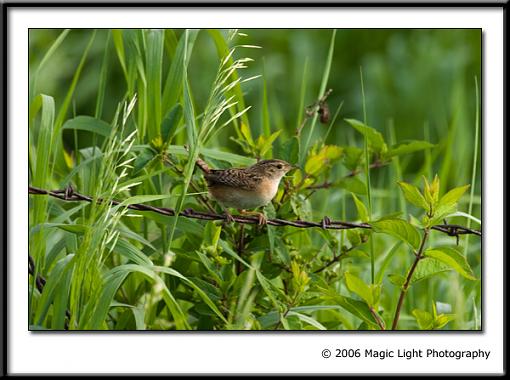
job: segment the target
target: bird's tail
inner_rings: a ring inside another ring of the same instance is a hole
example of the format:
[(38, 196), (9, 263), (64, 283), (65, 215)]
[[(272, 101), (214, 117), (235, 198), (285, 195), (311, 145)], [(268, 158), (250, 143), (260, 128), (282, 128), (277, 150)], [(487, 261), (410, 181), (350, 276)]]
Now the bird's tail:
[[(199, 156), (196, 161), (196, 165), (205, 173), (208, 174), (212, 171), (211, 170), (206, 162), (201, 159)], [(184, 145), (184, 149), (189, 152), (189, 149), (187, 145)]]
[(209, 168), (208, 164), (199, 157), (198, 157), (196, 161), (196, 165), (205, 173), (207, 174), (210, 173), (211, 169)]

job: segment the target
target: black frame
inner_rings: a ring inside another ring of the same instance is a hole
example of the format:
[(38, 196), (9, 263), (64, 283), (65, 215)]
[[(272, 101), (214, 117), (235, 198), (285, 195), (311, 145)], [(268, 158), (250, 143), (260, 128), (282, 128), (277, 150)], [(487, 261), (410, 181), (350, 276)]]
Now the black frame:
[[(240, 5), (261, 8), (284, 7), (304, 8), (341, 7), (374, 7), (405, 8), (409, 3), (397, 0), (383, 1), (362, 0), (357, 2), (353, 1), (330, 0), (314, 2), (307, 2), (286, 0), (274, 2), (270, 0), (248, 1), (204, 1), (200, 0), (174, 1), (167, 3), (163, 1), (152, 1), (141, 3), (134, 2), (110, 1), (104, 2), (93, 0), (89, 1), (63, 2), (57, 1), (25, 2), (7, 1), (1, 3), (2, 23), (2, 50), (3, 54), (2, 67), (2, 77), (5, 84), (2, 88), (4, 99), (0, 106), (0, 110), (5, 127), (0, 129), (0, 138), (2, 142), (3, 153), (0, 157), (0, 166), (6, 175), (1, 176), (4, 182), (0, 192), (6, 189), (8, 179), (7, 162), (7, 154), (8, 150), (7, 135), (8, 116), (7, 111), (7, 89), (9, 83), (7, 75), (7, 53), (8, 13), (10, 8), (28, 8), (44, 6), (54, 8), (63, 8), (78, 6), (88, 8), (115, 7), (136, 8), (161, 7), (189, 7), (189, 5), (207, 7), (213, 6), (228, 8), (240, 8)], [(503, 40), (505, 43), (507, 14), (506, 10), (507, 0), (469, 1), (459, 1), (437, 2), (432, 0), (412, 2), (413, 6), (429, 8), (457, 7), (466, 8), (501, 8), (503, 12)], [(0, 283), (0, 293), (2, 309), (0, 316), (0, 322), (2, 326), (0, 337), (3, 343), (1, 347), (2, 352), (1, 373), (8, 376), (8, 353), (7, 330), (8, 326), (6, 314), (7, 306), (7, 285), (8, 281), (7, 262), (7, 255), (1, 255), (0, 264), (3, 269), (3, 277)], [(8, 194), (4, 192), (0, 206), (0, 215), (2, 215), (3, 228), (1, 230), (1, 236), (4, 248), (4, 252), (8, 252), (7, 230)], [(504, 83), (503, 100), (506, 100), (506, 70), (507, 54), (506, 45), (504, 42), (503, 63), (503, 79)], [(503, 330), (504, 338), (503, 349), (506, 353), (506, 319), (503, 318)], [(503, 312), (506, 317), (506, 298), (504, 298)], [(506, 126), (506, 108), (503, 115), (503, 125)], [(506, 235), (503, 239), (503, 249), (506, 253)], [(506, 355), (504, 355), (503, 364), (504, 370), (506, 374)], [(481, 90), (482, 114), (483, 118), (483, 90)], [(503, 184), (506, 190), (506, 173), (504, 172)], [(503, 217), (503, 226), (506, 226), (506, 213)], [(503, 192), (504, 206), (506, 203), (506, 192)], [(483, 125), (481, 135), (483, 152)], [(506, 138), (506, 131), (503, 127), (503, 137)], [(504, 158), (506, 161), (506, 150), (503, 149)], [(503, 255), (503, 263), (506, 264), (506, 257)], [(504, 286), (506, 290), (506, 277), (504, 277)], [(482, 176), (482, 193), (483, 191), (483, 174)], [(484, 214), (482, 206), (482, 220)]]

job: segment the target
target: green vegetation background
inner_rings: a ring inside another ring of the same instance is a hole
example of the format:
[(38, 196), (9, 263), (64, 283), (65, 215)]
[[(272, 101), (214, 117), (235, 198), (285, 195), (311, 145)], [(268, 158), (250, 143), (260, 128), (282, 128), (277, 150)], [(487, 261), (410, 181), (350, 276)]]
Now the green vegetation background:
[[(93, 237), (108, 233), (108, 226), (92, 235), (87, 231), (107, 209), (72, 205), (57, 200), (37, 201), (31, 198), (31, 254), (36, 258), (37, 270), (53, 288), (40, 294), (30, 277), (31, 328), (126, 329), (377, 329), (360, 305), (345, 305), (345, 299), (360, 303), (364, 298), (345, 283), (345, 271), (370, 284), (370, 255), (375, 254), (375, 266), (382, 289), (378, 309), (387, 326), (391, 324), (400, 289), (388, 280), (388, 274), (405, 275), (413, 259), (412, 252), (387, 235), (373, 235), (373, 245), (360, 243), (357, 254), (338, 261), (317, 274), (312, 273), (334, 257), (334, 245), (351, 244), (355, 237), (310, 229), (297, 232), (290, 227), (266, 231), (250, 226), (245, 229), (247, 245), (242, 258), (252, 266), (246, 266), (224, 251), (235, 250), (240, 227), (210, 222), (178, 222), (176, 232), (163, 218), (132, 222), (124, 215), (110, 227), (118, 232), (125, 245), (110, 252), (105, 238), (94, 243)], [(476, 140), (477, 99), (475, 78), (481, 79), (481, 30), (379, 30), (375, 29), (337, 30), (331, 50), (332, 30), (278, 30), (244, 30), (235, 42), (260, 47), (235, 50), (234, 58), (248, 57), (254, 60), (238, 73), (244, 78), (262, 75), (241, 85), (245, 106), (252, 106), (243, 117), (249, 120), (249, 137), (239, 131), (239, 120), (226, 126), (203, 147), (250, 157), (247, 141), (281, 130), (273, 144), (263, 156), (279, 157), (303, 120), (305, 106), (312, 104), (322, 95), (319, 89), (329, 67), (328, 89), (333, 90), (327, 101), (332, 115), (339, 111), (333, 125), (315, 124), (309, 150), (300, 153), (299, 160), (303, 165), (324, 145), (363, 147), (363, 136), (344, 119), (359, 119), (381, 133), (388, 146), (408, 140), (425, 140), (435, 145), (391, 160), (391, 164), (370, 170), (373, 219), (397, 212), (421, 218), (419, 210), (405, 202), (396, 181), (403, 180), (423, 188), (422, 175), (430, 181), (438, 174), (443, 194), (450, 189), (475, 182), (473, 188), (459, 200), (459, 210), (467, 213), (471, 201), (473, 217), (481, 218), (481, 188), (480, 139)], [(54, 189), (64, 187), (63, 179), (70, 179), (76, 191), (92, 194), (99, 185), (88, 169), (72, 170), (91, 154), (87, 148), (104, 143), (103, 138), (64, 125), (78, 115), (88, 115), (109, 123), (122, 117), (121, 103), (131, 99), (119, 55), (119, 44), (108, 30), (71, 30), (57, 47), (54, 43), (62, 34), (61, 30), (30, 30), (31, 124), (31, 182)], [(481, 329), (481, 284), (444, 269), (413, 286), (408, 293), (398, 327), (405, 329), (426, 328), (419, 312), (452, 316), (442, 329)], [(360, 213), (347, 186), (300, 192), (286, 207), (275, 203), (279, 217), (295, 219), (299, 207), (307, 208), (305, 214), (317, 222), (327, 215), (333, 220), (360, 221)], [(196, 36), (187, 71), (189, 90), (198, 124), (207, 105), (220, 61), (217, 42), (204, 30)], [(187, 171), (186, 157), (181, 154), (175, 162), (182, 175), (165, 169), (165, 163), (145, 169), (144, 185), (115, 196), (163, 194), (170, 189), (175, 198), (157, 200), (154, 205), (174, 207), (180, 202), (174, 195), (182, 193), (183, 171)], [(184, 31), (176, 30), (162, 33), (160, 95)], [(481, 274), (481, 239), (461, 237), (460, 247), (478, 280)], [(149, 89), (157, 73), (151, 72), (149, 33), (132, 70), (145, 72)], [(327, 162), (314, 183), (339, 180), (351, 172), (344, 164)], [(276, 234), (286, 246), (286, 258), (267, 266), (268, 256), (275, 255), (271, 234)], [(184, 236), (199, 225), (205, 228), (202, 244), (191, 246)], [(37, 169), (41, 150), (48, 150), (47, 177), (37, 180)], [(211, 166), (227, 167), (236, 163), (220, 156), (205, 157)], [(455, 238), (435, 234), (431, 243), (455, 246)], [(128, 129), (139, 120), (141, 95), (133, 88), (138, 97)], [(181, 145), (187, 141), (186, 129), (179, 129), (170, 144)], [(127, 31), (122, 32), (127, 63), (136, 48), (130, 47)], [(151, 111), (144, 113), (150, 122), (164, 117), (171, 107), (154, 116)], [(81, 246), (96, 247), (93, 260), (80, 250)], [(50, 123), (51, 136), (41, 140), (41, 127)], [(135, 145), (155, 145), (151, 139), (135, 137)], [(456, 216), (448, 222), (466, 225), (471, 219)], [(177, 95), (186, 116), (186, 93)], [(185, 205), (204, 210), (200, 202), (186, 201)], [(191, 179), (204, 189), (199, 172)], [(40, 93), (54, 100), (53, 116), (49, 98), (37, 100)], [(110, 168), (113, 182), (120, 168)], [(307, 122), (302, 133), (307, 137), (311, 127)], [(113, 271), (123, 266), (127, 270), (121, 275)], [(361, 89), (360, 68), (363, 74), (364, 96)], [(357, 195), (367, 205), (366, 193)], [(146, 266), (135, 270), (125, 265)], [(473, 175), (475, 151), (478, 158)], [(127, 179), (142, 175), (129, 173)], [(62, 224), (85, 226), (70, 228)], [(214, 234), (221, 233), (220, 244)], [(142, 149), (133, 155), (139, 159)], [(116, 147), (124, 150), (121, 140)], [(76, 147), (85, 150), (77, 155)], [(36, 115), (41, 110), (41, 121)]]

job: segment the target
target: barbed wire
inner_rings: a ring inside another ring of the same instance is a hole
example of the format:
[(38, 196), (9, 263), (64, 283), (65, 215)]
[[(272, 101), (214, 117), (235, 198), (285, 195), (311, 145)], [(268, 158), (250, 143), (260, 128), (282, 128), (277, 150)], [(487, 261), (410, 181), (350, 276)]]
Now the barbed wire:
[[(300, 220), (288, 220), (276, 218), (267, 220), (267, 224), (273, 226), (290, 226), (298, 228), (317, 228), (339, 230), (360, 228), (363, 229), (370, 229), (373, 227), (368, 223), (357, 223), (342, 221), (332, 221), (329, 217), (325, 216), (320, 222), (316, 222)], [(78, 201), (95, 202), (92, 197), (78, 193), (70, 185), (64, 189), (54, 190), (47, 190), (29, 186), (29, 194), (36, 195), (46, 195), (60, 199), (64, 201)], [(458, 238), (461, 235), (474, 234), (472, 235), (482, 236), (481, 231), (469, 228), (464, 226), (444, 223), (446, 224), (433, 226), (432, 229)], [(195, 219), (206, 220), (227, 220), (227, 215), (199, 211), (189, 208), (180, 212), (179, 216)], [(126, 205), (126, 207), (133, 210), (153, 212), (168, 216), (176, 216), (176, 210), (169, 208), (151, 206), (146, 204), (137, 203)], [(251, 216), (231, 215), (234, 222), (245, 224), (259, 224), (258, 217)], [(110, 203), (114, 205), (118, 205), (123, 203), (112, 199)], [(97, 199), (96, 202), (101, 203), (103, 199)]]

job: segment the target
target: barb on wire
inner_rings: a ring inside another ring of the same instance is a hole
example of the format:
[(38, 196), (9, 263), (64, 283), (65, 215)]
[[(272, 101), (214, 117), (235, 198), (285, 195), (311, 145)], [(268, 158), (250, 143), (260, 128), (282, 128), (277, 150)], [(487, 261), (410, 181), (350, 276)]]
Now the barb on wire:
[[(266, 220), (268, 225), (277, 226), (291, 226), (299, 228), (311, 228), (315, 227), (325, 229), (341, 230), (358, 228), (367, 229), (373, 228), (369, 223), (357, 223), (341, 221), (332, 221), (327, 216), (322, 221), (316, 222), (299, 220), (271, 219)], [(71, 186), (60, 190), (46, 190), (29, 186), (29, 194), (38, 195), (48, 195), (66, 201), (81, 201), (94, 202), (92, 197), (75, 192)], [(461, 235), (470, 234), (481, 236), (481, 231), (458, 225), (445, 224), (432, 227), (432, 229), (439, 231), (448, 235), (457, 237)], [(180, 212), (179, 216), (196, 219), (205, 220), (227, 220), (227, 215), (207, 212), (202, 212), (189, 208)], [(175, 216), (175, 210), (170, 208), (158, 207), (142, 204), (131, 204), (126, 206), (127, 208), (139, 211), (148, 211), (157, 213), (168, 216)], [(259, 224), (259, 217), (232, 215), (233, 220), (238, 223), (247, 224)], [(117, 205), (122, 202), (112, 200), (110, 204)], [(96, 202), (103, 202), (100, 198)]]

